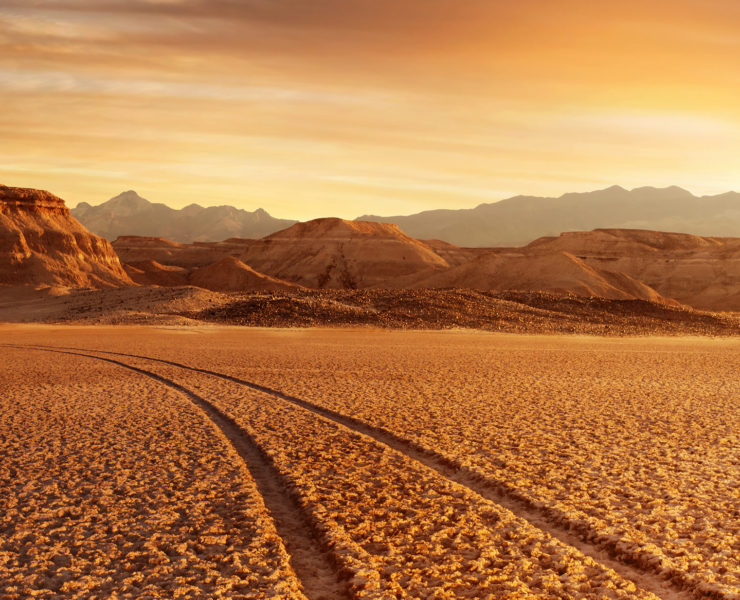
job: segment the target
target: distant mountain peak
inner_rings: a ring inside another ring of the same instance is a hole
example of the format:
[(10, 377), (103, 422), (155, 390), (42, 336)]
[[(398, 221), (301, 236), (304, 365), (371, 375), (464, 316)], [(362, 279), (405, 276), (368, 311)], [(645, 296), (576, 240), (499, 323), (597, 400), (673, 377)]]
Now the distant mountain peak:
[(260, 238), (290, 226), (297, 221), (273, 218), (261, 208), (253, 212), (226, 205), (205, 207), (195, 202), (178, 211), (161, 203), (153, 203), (139, 195), (135, 190), (127, 190), (96, 207), (83, 202), (72, 211), (73, 215), (92, 231), (110, 240), (129, 235), (161, 237), (179, 242), (218, 241), (230, 238)]
[(110, 202), (125, 200), (142, 200), (147, 201), (143, 197), (138, 194), (135, 190), (127, 190), (115, 196), (107, 201)]
[(670, 195), (676, 197), (689, 197), (694, 198), (693, 194), (687, 190), (678, 186), (673, 185), (673, 186), (664, 187), (644, 186), (632, 189), (629, 193), (634, 194), (667, 195)]
[(564, 231), (589, 230), (600, 228), (643, 229), (691, 233), (709, 236), (740, 236), (740, 195), (732, 194), (698, 197), (677, 185), (661, 188), (646, 186), (629, 190), (617, 184), (606, 188), (589, 192), (568, 193), (556, 197), (517, 196), (497, 202), (482, 204), (475, 208), (456, 210), (432, 210), (406, 216), (376, 217), (365, 216), (360, 218), (396, 224), (413, 237), (420, 239), (438, 239), (461, 246), (491, 247), (498, 246), (521, 246), (541, 237), (557, 235)]
[(147, 207), (152, 204), (133, 190), (128, 190), (117, 195), (101, 205), (99, 205), (113, 209), (119, 209), (124, 208), (128, 210), (139, 210)]

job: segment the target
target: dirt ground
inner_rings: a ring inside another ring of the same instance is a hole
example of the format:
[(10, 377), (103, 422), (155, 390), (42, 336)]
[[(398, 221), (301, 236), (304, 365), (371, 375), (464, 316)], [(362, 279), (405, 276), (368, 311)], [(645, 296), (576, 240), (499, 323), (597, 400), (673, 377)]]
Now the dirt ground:
[(0, 325), (0, 598), (401, 598), (740, 598), (740, 562), (740, 342), (737, 338), (537, 336), (465, 331), (393, 331), (378, 329), (262, 329), (204, 325), (187, 327)]

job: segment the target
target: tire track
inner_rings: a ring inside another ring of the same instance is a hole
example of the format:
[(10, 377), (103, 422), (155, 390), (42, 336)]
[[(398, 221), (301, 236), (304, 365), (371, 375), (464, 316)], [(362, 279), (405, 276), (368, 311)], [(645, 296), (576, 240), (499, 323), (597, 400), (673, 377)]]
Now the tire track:
[[(572, 530), (568, 523), (560, 521), (557, 514), (533, 505), (530, 500), (506, 483), (474, 471), (455, 460), (403, 438), (387, 430), (269, 387), (226, 374), (173, 361), (140, 355), (106, 351), (75, 348), (65, 348), (69, 350), (79, 350), (146, 360), (169, 365), (189, 371), (217, 377), (281, 399), (338, 424), (356, 433), (370, 438), (435, 471), (440, 475), (465, 487), (484, 498), (506, 508), (519, 517), (567, 545), (573, 547), (602, 565), (611, 569), (643, 590), (651, 592), (663, 600), (686, 600), (707, 596), (698, 590), (693, 593), (684, 588), (693, 586), (688, 582), (676, 579), (666, 580), (659, 573), (624, 559), (618, 542), (601, 543), (593, 540), (599, 535), (588, 527)], [(44, 349), (57, 348), (49, 346), (37, 346)]]
[(283, 478), (270, 459), (246, 432), (229, 417), (208, 401), (187, 388), (156, 373), (114, 359), (76, 352), (81, 349), (1, 344), (2, 346), (64, 354), (104, 361), (131, 370), (154, 380), (174, 390), (184, 396), (204, 412), (207, 417), (222, 433), (240, 457), (251, 474), (287, 551), (290, 563), (303, 588), (303, 592), (308, 600), (350, 600), (347, 588), (338, 573), (330, 556), (319, 544), (318, 537), (297, 501), (287, 491)]

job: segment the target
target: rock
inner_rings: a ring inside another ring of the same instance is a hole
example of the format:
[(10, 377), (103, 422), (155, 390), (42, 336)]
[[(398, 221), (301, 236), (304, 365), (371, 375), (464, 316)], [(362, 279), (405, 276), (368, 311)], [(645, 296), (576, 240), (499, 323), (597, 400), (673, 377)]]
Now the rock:
[(124, 270), (117, 256), (109, 242), (91, 233), (72, 217), (63, 200), (46, 191), (0, 186), (0, 284), (30, 286), (55, 286), (105, 288), (135, 285)]

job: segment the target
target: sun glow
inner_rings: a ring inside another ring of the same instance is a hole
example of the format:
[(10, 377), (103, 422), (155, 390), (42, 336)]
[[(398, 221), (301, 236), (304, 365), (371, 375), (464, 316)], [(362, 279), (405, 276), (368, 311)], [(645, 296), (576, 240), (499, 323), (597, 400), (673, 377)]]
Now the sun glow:
[(81, 200), (96, 204), (130, 187), (150, 198), (179, 208), (192, 202), (265, 208), (280, 217), (307, 218), (329, 214), (345, 217), (469, 206), (519, 193), (550, 195), (611, 185), (680, 185), (698, 193), (715, 193), (738, 187), (734, 159), (740, 152), (740, 116), (736, 70), (740, 10), (735, 2), (662, 1), (609, 4), (570, 0), (554, 5), (537, 0), (515, 3), (439, 0), (422, 4), (410, 0), (228, 3), (199, 0), (115, 2), (61, 1), (8, 2), (0, 6), (1, 182), (50, 189), (74, 204)]

